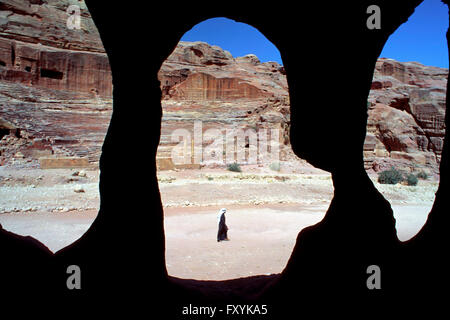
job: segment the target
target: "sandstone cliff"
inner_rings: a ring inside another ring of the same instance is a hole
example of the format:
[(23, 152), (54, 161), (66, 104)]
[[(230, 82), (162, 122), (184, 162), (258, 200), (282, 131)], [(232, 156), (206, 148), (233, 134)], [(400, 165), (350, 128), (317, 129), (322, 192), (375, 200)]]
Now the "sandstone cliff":
[[(23, 158), (30, 162), (34, 162), (41, 156), (61, 155), (88, 159), (92, 162), (98, 161), (101, 146), (110, 119), (112, 98), (112, 81), (109, 63), (96, 28), (83, 1), (31, 0), (27, 1), (9, 0), (0, 2), (0, 163), (6, 163)], [(80, 29), (68, 29), (67, 22), (69, 16), (67, 9), (74, 2), (80, 9)]]
[(444, 117), (445, 113), (445, 101), (448, 69), (425, 66), (416, 62), (401, 63), (391, 59), (382, 59), (377, 61), (368, 104), (368, 126), (365, 144), (365, 157), (367, 168), (371, 168), (377, 171), (390, 166), (408, 167), (412, 170), (416, 167), (426, 167), (436, 174), (439, 165), (445, 131)]
[[(169, 161), (174, 144), (170, 138), (175, 129), (184, 128), (193, 133), (194, 121), (201, 121), (203, 131), (210, 129), (218, 129), (223, 132), (225, 141), (223, 149), (223, 156), (216, 157), (217, 162), (233, 162), (238, 158), (235, 153), (228, 153), (225, 157), (226, 149), (226, 142), (232, 135), (233, 129), (251, 130), (255, 133), (273, 129), (280, 133), (278, 137), (267, 135), (268, 143), (273, 140), (282, 145), (281, 153), (284, 158), (288, 155), (293, 156), (291, 149), (287, 148), (289, 140), (289, 107), (288, 88), (284, 68), (276, 62), (269, 62), (261, 63), (255, 55), (251, 54), (241, 57), (234, 58), (230, 53), (217, 46), (212, 46), (203, 42), (180, 42), (177, 47), (162, 66), (159, 72), (162, 94), (163, 119), (160, 146), (158, 150), (159, 163), (164, 167)], [(248, 155), (252, 148), (258, 147), (244, 140), (236, 143), (235, 149), (241, 149)], [(193, 158), (196, 151), (192, 148), (193, 142), (188, 142), (183, 153), (191, 153)], [(203, 137), (201, 144), (204, 149), (211, 145), (213, 138)], [(195, 165), (195, 159), (187, 161)], [(203, 154), (203, 161), (209, 155)], [(265, 160), (258, 159), (259, 164)], [(257, 143), (261, 142), (258, 135)]]
[[(35, 164), (42, 156), (69, 156), (88, 159), (92, 163), (97, 163), (111, 114), (112, 94), (112, 79), (107, 57), (98, 34), (83, 1), (76, 2), (81, 12), (81, 29), (69, 29), (66, 24), (69, 16), (66, 11), (72, 1), (8, 0), (0, 2), (0, 164), (26, 163)], [(295, 158), (290, 149), (289, 138), (290, 117), (288, 88), (284, 67), (275, 62), (261, 62), (253, 53), (242, 57), (234, 57), (222, 48), (201, 42), (180, 42), (159, 71), (162, 95), (163, 118), (160, 145), (158, 152), (159, 164), (167, 162), (176, 143), (172, 141), (173, 130), (184, 128), (193, 133), (194, 121), (202, 121), (202, 130), (236, 128), (247, 130), (277, 129), (281, 134), (277, 138), (281, 146), (281, 160), (291, 160)], [(378, 59), (368, 102), (368, 123), (364, 151), (366, 169), (378, 171), (394, 165), (412, 170), (421, 167), (437, 174), (445, 129), (444, 121), (447, 69), (425, 66), (415, 62), (402, 63), (391, 59)], [(248, 153), (252, 146), (245, 139), (238, 148), (243, 148)], [(203, 148), (211, 144), (211, 139), (204, 137), (201, 142)], [(193, 143), (186, 143), (185, 151), (193, 151)], [(339, 101), (335, 107), (344, 108), (346, 102)], [(191, 165), (198, 165), (198, 160), (193, 157)], [(320, 120), (316, 129), (320, 131)]]
[[(179, 127), (192, 128), (193, 120), (202, 120), (208, 127), (223, 128), (226, 123), (245, 128), (281, 128), (281, 160), (294, 159), (289, 145), (289, 103), (287, 83), (284, 68), (275, 62), (261, 63), (255, 55), (233, 58), (230, 53), (218, 47), (199, 42), (181, 42), (161, 68), (159, 75), (163, 97), (163, 107), (164, 113), (161, 144), (159, 154), (160, 158), (169, 157), (170, 143), (170, 133)], [(368, 123), (364, 151), (366, 169), (379, 171), (393, 166), (412, 171), (418, 168), (425, 168), (431, 173), (437, 173), (445, 130), (444, 122), (447, 69), (426, 66), (415, 62), (402, 63), (394, 60), (381, 58), (377, 62), (368, 102)], [(339, 107), (345, 107), (339, 101)]]

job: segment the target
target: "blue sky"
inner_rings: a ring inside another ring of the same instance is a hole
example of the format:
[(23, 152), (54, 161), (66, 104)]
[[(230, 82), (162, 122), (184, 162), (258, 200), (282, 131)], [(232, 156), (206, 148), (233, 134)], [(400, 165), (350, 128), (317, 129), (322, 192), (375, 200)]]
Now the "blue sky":
[[(425, 0), (416, 10), (409, 20), (401, 26), (388, 40), (380, 56), (395, 59), (402, 62), (411, 61), (417, 61), (423, 64), (448, 68), (448, 53), (445, 35), (448, 28), (448, 8), (439, 0)], [(243, 23), (239, 23), (225, 18), (212, 18), (204, 21), (196, 25), (182, 37), (182, 41), (203, 41), (213, 45), (217, 45), (231, 53), (234, 57), (243, 56), (250, 53), (256, 54), (262, 62), (275, 61), (282, 64), (281, 58), (278, 49), (270, 42), (255, 28)], [(381, 25), (383, 18), (381, 9)]]
[[(413, 14), (408, 21), (399, 27), (391, 36), (388, 40), (380, 56), (395, 59), (402, 62), (411, 61), (417, 61), (425, 65), (435, 66), (448, 68), (448, 52), (445, 33), (447, 32), (449, 20), (448, 13), (448, 8), (439, 0), (425, 0), (422, 4), (418, 6)], [(381, 24), (383, 13), (381, 8)]]
[(281, 57), (278, 49), (261, 33), (255, 28), (247, 24), (238, 22), (225, 18), (214, 18), (203, 21), (195, 26), (183, 36), (181, 40), (186, 41), (203, 41), (213, 45), (217, 45), (223, 49), (227, 50), (235, 57), (243, 56), (247, 54), (255, 54), (262, 62), (275, 61), (282, 64)]

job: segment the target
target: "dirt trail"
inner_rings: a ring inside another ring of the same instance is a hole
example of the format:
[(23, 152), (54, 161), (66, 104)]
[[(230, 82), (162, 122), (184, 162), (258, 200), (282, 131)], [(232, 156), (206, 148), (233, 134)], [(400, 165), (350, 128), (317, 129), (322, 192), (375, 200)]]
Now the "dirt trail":
[[(277, 204), (276, 205), (242, 206), (227, 206), (227, 222), (230, 240), (218, 243), (216, 239), (218, 206), (200, 208), (190, 207), (165, 209), (166, 255), (166, 265), (170, 275), (183, 278), (210, 280), (217, 280), (281, 272), (285, 266), (294, 247), (296, 238), (301, 229), (319, 222), (324, 216), (328, 205)], [(5, 229), (24, 235), (31, 235), (45, 244), (55, 252), (81, 237), (95, 219), (97, 212), (92, 210), (83, 212), (10, 214), (0, 215), (0, 222)], [(432, 206), (394, 206), (394, 213), (397, 223), (397, 229), (400, 240), (407, 240), (419, 231), (426, 219), (426, 214)]]
[[(244, 173), (233, 173), (220, 169), (165, 172), (158, 174), (165, 215), (166, 253), (166, 264), (170, 275), (182, 278), (217, 280), (282, 272), (293, 249), (297, 235), (305, 227), (318, 223), (324, 216), (333, 196), (332, 177), (322, 171), (309, 168), (301, 172), (287, 173), (247, 169)], [(54, 170), (8, 170), (0, 168), (0, 223), (4, 229), (23, 235), (29, 235), (39, 240), (55, 252), (68, 245), (83, 235), (93, 222), (98, 212), (98, 171)], [(434, 200), (434, 194), (438, 185), (436, 181), (420, 181), (418, 186), (412, 187), (400, 185), (375, 185), (393, 206), (399, 240), (405, 241), (417, 233), (425, 222)], [(218, 209), (226, 206), (230, 241), (217, 243), (216, 238)]]

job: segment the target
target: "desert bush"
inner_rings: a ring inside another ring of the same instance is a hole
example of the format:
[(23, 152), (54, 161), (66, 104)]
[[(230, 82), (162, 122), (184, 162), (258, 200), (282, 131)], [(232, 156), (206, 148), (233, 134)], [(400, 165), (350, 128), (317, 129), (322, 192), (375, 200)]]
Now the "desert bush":
[(290, 179), (289, 177), (285, 176), (275, 176), (274, 179), (278, 181), (284, 182)]
[(411, 173), (407, 175), (405, 180), (408, 186), (413, 186), (417, 185), (418, 181), (418, 177), (415, 175)]
[(280, 169), (280, 163), (278, 162), (273, 162), (275, 163), (271, 163), (269, 167), (271, 170), (275, 171), (279, 172), (277, 171), (280, 171), (281, 167)]
[(396, 184), (402, 181), (403, 179), (403, 174), (398, 170), (393, 167), (391, 169), (380, 172), (378, 176), (378, 182), (382, 184)]
[(228, 164), (227, 169), (228, 170), (234, 172), (242, 172), (242, 170), (239, 164), (235, 162), (236, 163)]
[(428, 179), (428, 174), (424, 171), (423, 170), (421, 171), (417, 174), (417, 178), (424, 180)]

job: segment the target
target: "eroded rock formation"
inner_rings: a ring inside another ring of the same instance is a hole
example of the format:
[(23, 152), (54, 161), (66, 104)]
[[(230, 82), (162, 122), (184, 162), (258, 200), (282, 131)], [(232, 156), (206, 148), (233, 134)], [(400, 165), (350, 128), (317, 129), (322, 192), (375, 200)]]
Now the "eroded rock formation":
[(391, 166), (406, 167), (412, 170), (416, 167), (426, 167), (434, 173), (438, 172), (444, 137), (446, 128), (444, 123), (447, 77), (448, 69), (426, 66), (416, 62), (409, 62), (403, 63), (390, 59), (381, 58), (377, 61), (368, 104), (368, 121), (367, 134), (364, 148), (366, 167), (377, 171)]
[(4, 164), (24, 159), (28, 162), (35, 163), (39, 157), (56, 155), (88, 158), (90, 162), (97, 162), (100, 154), (100, 150), (110, 118), (111, 112), (112, 79), (108, 59), (105, 53), (99, 36), (84, 2), (77, 2), (81, 14), (80, 29), (71, 29), (67, 27), (69, 1), (3, 1), (0, 5), (0, 163)]
[[(379, 31), (366, 29), (366, 10), (374, 2), (364, 0), (357, 3), (346, 1), (304, 2), (300, 11), (296, 3), (286, 1), (278, 3), (284, 14), (271, 10), (255, 10), (254, 2), (240, 2), (238, 11), (235, 6), (180, 2), (170, 13), (170, 24), (160, 10), (137, 10), (120, 2), (108, 2), (108, 8), (100, 1), (86, 0), (103, 38), (116, 77), (114, 91), (114, 113), (103, 148), (100, 179), (101, 207), (97, 218), (91, 228), (75, 243), (53, 255), (41, 244), (37, 244), (28, 237), (19, 237), (0, 228), (0, 240), (3, 246), (0, 269), (5, 276), (1, 285), (7, 304), (17, 303), (19, 294), (21, 306), (39, 303), (40, 309), (48, 307), (57, 312), (75, 311), (116, 315), (120, 313), (138, 315), (147, 312), (162, 314), (171, 319), (181, 317), (181, 307), (190, 304), (220, 306), (227, 304), (268, 304), (268, 317), (280, 319), (312, 315), (318, 319), (362, 313), (412, 316), (422, 312), (441, 314), (447, 310), (437, 305), (446, 298), (439, 289), (447, 286), (445, 254), (448, 250), (448, 180), (449, 156), (448, 133), (442, 150), (440, 183), (435, 202), (426, 223), (417, 236), (405, 243), (399, 241), (395, 232), (395, 222), (390, 205), (376, 189), (364, 171), (362, 157), (367, 111), (366, 104), (377, 56), (390, 35), (412, 15), (420, 0), (378, 2), (382, 8), (382, 27)], [(202, 20), (222, 16), (251, 24), (267, 36), (281, 51), (289, 77), (291, 113), (291, 143), (297, 155), (333, 174), (334, 197), (322, 222), (301, 231), (288, 264), (281, 274), (211, 282), (169, 277), (165, 266), (164, 221), (156, 174), (155, 156), (159, 141), (161, 108), (161, 94), (156, 73), (183, 33)], [(152, 50), (147, 51), (148, 71), (144, 78), (141, 69), (130, 69), (129, 62), (136, 58), (135, 51), (130, 50), (129, 43), (142, 43), (142, 32), (128, 33), (126, 39), (116, 36), (123, 33), (124, 25), (137, 30), (148, 30), (156, 44)], [(83, 290), (67, 290), (67, 266), (81, 265)], [(366, 270), (373, 264), (381, 267), (382, 290), (370, 290), (367, 285), (371, 278)], [(124, 164), (124, 149), (136, 152), (145, 149), (151, 156), (134, 159), (130, 170), (120, 170)], [(336, 62), (345, 61), (355, 53), (358, 58), (341, 73), (336, 82)], [(328, 102), (328, 97), (338, 97), (349, 106), (345, 111)], [(298, 51), (298, 42), (292, 41), (293, 35), (300, 35), (306, 50)], [(316, 104), (324, 91), (317, 84), (327, 80), (327, 95)], [(129, 127), (132, 119), (134, 139), (124, 133)], [(136, 109), (130, 106), (146, 103), (136, 118)], [(133, 215), (133, 219), (124, 219), (124, 215)]]
[[(199, 42), (180, 42), (174, 51), (164, 63), (159, 73), (163, 98), (162, 104), (164, 112), (159, 158), (167, 158), (171, 147), (170, 134), (176, 129), (182, 127), (192, 130), (194, 120), (208, 121), (207, 128), (221, 128), (224, 123), (238, 123), (244, 128), (276, 128), (281, 129), (282, 160), (291, 155), (289, 143), (289, 130), (290, 122), (288, 89), (284, 68), (275, 62), (261, 63), (255, 55), (233, 58), (230, 53), (218, 47)], [(393, 166), (412, 171), (422, 168), (437, 174), (445, 131), (444, 117), (447, 76), (447, 69), (425, 66), (416, 62), (403, 63), (390, 59), (380, 58), (377, 62), (368, 103), (368, 123), (364, 151), (366, 169), (377, 171), (388, 169)]]
[[(203, 133), (210, 129), (217, 129), (223, 131), (225, 139), (232, 135), (232, 129), (251, 130), (256, 134), (261, 133), (261, 129), (269, 130), (273, 129), (279, 132), (276, 142), (281, 146), (280, 150), (282, 159), (294, 155), (288, 146), (289, 142), (289, 125), (290, 121), (288, 88), (284, 68), (276, 62), (269, 62), (261, 63), (255, 55), (251, 54), (241, 57), (234, 58), (229, 52), (217, 46), (212, 46), (203, 42), (180, 42), (174, 51), (163, 64), (159, 72), (162, 94), (163, 120), (162, 125), (160, 146), (158, 152), (160, 168), (168, 166), (162, 164), (168, 162), (174, 145), (171, 138), (176, 129), (184, 128), (192, 133), (190, 138), (193, 139), (194, 121), (201, 121)], [(205, 152), (200, 158), (192, 159), (191, 164), (200, 162), (208, 163)], [(248, 153), (252, 147), (249, 142), (243, 140), (240, 146)], [(236, 161), (236, 155), (227, 156), (226, 160), (219, 157), (218, 162), (232, 162)], [(202, 137), (202, 146), (207, 147), (214, 140)], [(190, 152), (192, 142), (188, 141), (186, 148)], [(268, 139), (275, 141), (275, 137), (269, 135)], [(258, 134), (258, 144), (261, 138)], [(258, 162), (265, 161), (258, 158)]]
[[(79, 3), (81, 15), (81, 30), (67, 28), (69, 2), (61, 1), (31, 2), (3, 1), (0, 6), (0, 163), (4, 164), (23, 159), (32, 163), (40, 157), (56, 155), (88, 158), (90, 162), (97, 162), (111, 114), (112, 80), (108, 60), (95, 27), (83, 2)], [(159, 74), (162, 93), (163, 119), (159, 159), (169, 160), (173, 146), (171, 135), (175, 129), (184, 128), (192, 132), (194, 120), (202, 121), (204, 131), (209, 129), (240, 128), (244, 130), (275, 129), (280, 131), (281, 161), (294, 157), (289, 144), (290, 113), (288, 88), (284, 67), (275, 62), (262, 62), (253, 54), (234, 58), (227, 50), (201, 42), (180, 42), (161, 68)], [(379, 59), (376, 65), (368, 106), (368, 123), (364, 151), (366, 169), (377, 171), (394, 166), (414, 170), (419, 166), (437, 174), (445, 131), (444, 114), (447, 69), (426, 66), (413, 62), (403, 63), (390, 59)], [(206, 146), (212, 142), (204, 138), (202, 145)]]

